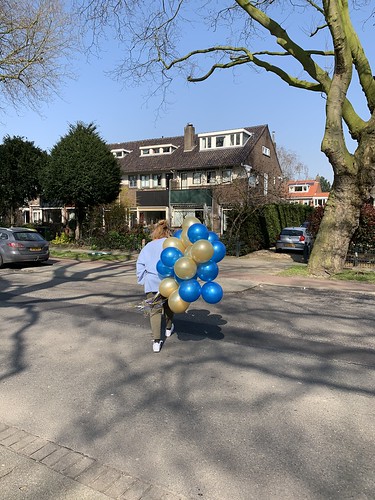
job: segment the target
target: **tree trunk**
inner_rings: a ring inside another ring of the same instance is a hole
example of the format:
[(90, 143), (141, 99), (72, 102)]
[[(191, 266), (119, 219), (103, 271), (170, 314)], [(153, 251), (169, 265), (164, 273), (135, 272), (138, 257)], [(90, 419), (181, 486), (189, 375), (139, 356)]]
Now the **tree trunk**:
[(310, 274), (328, 277), (333, 274), (340, 272), (344, 266), (350, 242), (359, 224), (360, 211), (362, 207), (369, 199), (371, 190), (375, 184), (375, 133), (370, 127), (361, 137), (357, 150), (351, 157), (351, 164), (345, 169), (332, 165), (335, 173), (333, 186), (325, 209), (324, 214), (309, 261), (308, 268)]
[(356, 184), (356, 178), (348, 176), (335, 176), (333, 187), (329, 199), (325, 208), (324, 215), (314, 245), (309, 261), (308, 268), (310, 274), (318, 276), (324, 276), (328, 277), (332, 274), (340, 272), (343, 268), (351, 239), (359, 223), (360, 210), (363, 203), (360, 198)]

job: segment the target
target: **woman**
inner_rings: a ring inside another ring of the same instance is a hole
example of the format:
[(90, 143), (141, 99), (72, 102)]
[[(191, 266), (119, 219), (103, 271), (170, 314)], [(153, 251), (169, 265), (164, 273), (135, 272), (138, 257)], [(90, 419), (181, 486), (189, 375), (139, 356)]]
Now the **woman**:
[(162, 346), (161, 331), (162, 316), (164, 316), (166, 324), (165, 336), (170, 337), (174, 329), (173, 320), (173, 313), (170, 309), (166, 300), (158, 292), (161, 280), (156, 267), (157, 262), (160, 260), (160, 256), (163, 249), (163, 243), (167, 237), (171, 237), (171, 231), (166, 220), (160, 220), (156, 225), (151, 235), (152, 241), (146, 244), (139, 254), (136, 265), (136, 271), (138, 284), (144, 285), (144, 290), (146, 294), (147, 300), (151, 307), (150, 314), (150, 321), (153, 340), (153, 352), (159, 352)]

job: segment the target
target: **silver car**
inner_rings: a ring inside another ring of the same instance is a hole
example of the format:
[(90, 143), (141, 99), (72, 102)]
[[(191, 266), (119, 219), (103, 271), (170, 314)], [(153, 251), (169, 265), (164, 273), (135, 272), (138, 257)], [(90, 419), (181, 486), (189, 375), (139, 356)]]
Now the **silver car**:
[(37, 231), (21, 227), (1, 228), (0, 226), (0, 267), (5, 263), (18, 263), (23, 262), (46, 261), (49, 259), (49, 244)]
[(311, 234), (306, 227), (285, 227), (281, 232), (276, 242), (276, 253), (284, 250), (301, 251), (309, 255), (312, 245), (313, 239)]

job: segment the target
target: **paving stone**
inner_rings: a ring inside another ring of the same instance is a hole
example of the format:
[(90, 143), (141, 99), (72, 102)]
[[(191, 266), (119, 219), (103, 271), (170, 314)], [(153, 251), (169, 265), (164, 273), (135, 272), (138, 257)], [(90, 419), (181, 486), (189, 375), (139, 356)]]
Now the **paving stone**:
[(81, 457), (82, 455), (79, 453), (73, 451), (69, 451), (69, 453), (65, 455), (57, 462), (51, 466), (52, 469), (58, 472), (62, 472), (67, 468), (78, 461)]
[(36, 439), (30, 443), (25, 446), (20, 452), (24, 455), (29, 456), (34, 453), (40, 449), (48, 443), (49, 442), (39, 437), (36, 437)]
[(90, 486), (94, 489), (98, 491), (103, 492), (109, 488), (116, 480), (120, 478), (121, 474), (121, 472), (115, 469), (109, 467), (106, 471), (102, 474), (93, 482), (92, 482)]
[(164, 494), (164, 490), (163, 490), (156, 486), (152, 485), (150, 489), (142, 495), (142, 500), (161, 500), (165, 498)]
[(14, 434), (19, 430), (13, 427), (7, 427), (7, 428), (0, 432), (0, 443), (2, 443), (2, 441), (10, 436), (14, 435)]
[(37, 461), (41, 461), (52, 453), (58, 449), (58, 446), (52, 443), (48, 442), (47, 444), (40, 449), (33, 453), (34, 454), (29, 455), (30, 457), (31, 458)]
[(25, 445), (27, 445), (33, 442), (37, 439), (34, 435), (28, 434), (26, 433), (25, 437), (16, 442), (10, 446), (11, 449), (15, 451), (23, 451), (21, 450), (27, 446)]
[(0, 432), (1, 432), (9, 427), (5, 424), (1, 423), (0, 424)]
[(89, 468), (75, 478), (77, 481), (88, 486), (100, 476), (100, 474), (104, 473), (106, 469), (106, 467), (100, 464), (95, 461)]
[(82, 457), (79, 461), (74, 464), (73, 464), (66, 469), (64, 471), (64, 475), (74, 479), (81, 474), (91, 466), (95, 461), (94, 459), (84, 456), (82, 456)]
[(59, 460), (70, 452), (70, 450), (66, 448), (62, 447), (57, 447), (57, 449), (52, 453), (43, 459), (41, 462), (49, 467), (51, 467), (59, 461)]
[(140, 500), (142, 497), (151, 486), (151, 485), (143, 482), (138, 479), (136, 479), (136, 480), (131, 486), (124, 494), (119, 497), (119, 500)]
[(128, 490), (132, 484), (137, 480), (133, 477), (125, 474), (122, 474), (119, 479), (114, 482), (105, 492), (105, 494), (112, 498), (117, 498)]
[(24, 431), (18, 429), (16, 433), (9, 436), (1, 441), (1, 444), (8, 447), (19, 441), (28, 434)]
[(176, 495), (170, 492), (164, 492), (163, 497), (162, 495), (161, 500), (186, 500), (188, 499), (184, 496), (180, 495)]

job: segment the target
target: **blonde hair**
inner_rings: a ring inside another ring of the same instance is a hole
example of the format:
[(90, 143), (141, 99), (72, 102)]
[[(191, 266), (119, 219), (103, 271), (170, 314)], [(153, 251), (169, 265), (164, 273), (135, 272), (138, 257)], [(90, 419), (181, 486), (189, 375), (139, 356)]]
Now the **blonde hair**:
[(152, 240), (170, 237), (172, 233), (167, 220), (163, 219), (165, 220), (160, 220), (156, 223), (152, 232), (151, 235)]

